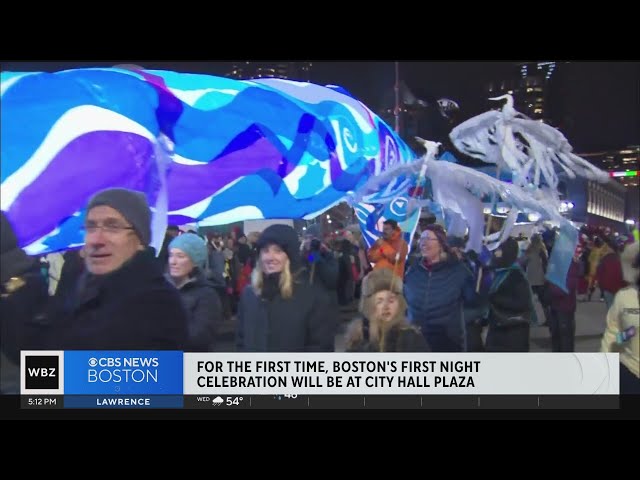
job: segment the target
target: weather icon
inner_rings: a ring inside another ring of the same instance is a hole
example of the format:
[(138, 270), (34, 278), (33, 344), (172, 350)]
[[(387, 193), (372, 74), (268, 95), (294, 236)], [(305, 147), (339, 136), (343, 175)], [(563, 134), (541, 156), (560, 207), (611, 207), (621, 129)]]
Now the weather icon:
[(224, 401), (222, 397), (218, 396), (212, 400), (212, 404), (215, 406), (217, 406), (221, 405)]

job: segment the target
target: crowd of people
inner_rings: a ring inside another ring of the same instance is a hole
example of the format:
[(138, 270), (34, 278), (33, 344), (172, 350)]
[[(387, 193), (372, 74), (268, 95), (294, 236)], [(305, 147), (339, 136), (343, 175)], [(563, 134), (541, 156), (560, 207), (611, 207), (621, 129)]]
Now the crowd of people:
[[(30, 258), (19, 248), (11, 225), (2, 213), (2, 383), (2, 393), (18, 393), (20, 350), (175, 350), (199, 352), (215, 351), (219, 325), (226, 320), (235, 324), (236, 352), (329, 352), (335, 349), (342, 307), (357, 304), (357, 313), (347, 326), (343, 341), (347, 352), (528, 352), (531, 325), (548, 325), (554, 352), (573, 352), (575, 347), (575, 314), (578, 296), (590, 301), (597, 287), (608, 307), (607, 328), (602, 341), (602, 351), (621, 351), (624, 391), (638, 390), (639, 376), (638, 335), (632, 335), (630, 327), (638, 328), (638, 243), (620, 245), (612, 236), (583, 236), (573, 257), (565, 290), (545, 280), (553, 243), (553, 235), (505, 239), (486, 262), (478, 253), (465, 250), (466, 238), (448, 236), (443, 226), (433, 223), (418, 229), (411, 250), (395, 220), (384, 221), (382, 237), (368, 249), (358, 231), (345, 230), (336, 238), (324, 238), (314, 225), (300, 235), (288, 225), (271, 225), (261, 232), (198, 235), (169, 226), (160, 252), (151, 249), (151, 212), (143, 194), (123, 189), (109, 189), (93, 195), (86, 208), (83, 249), (48, 255), (45, 259)], [(543, 318), (536, 317), (535, 297), (542, 304)]]

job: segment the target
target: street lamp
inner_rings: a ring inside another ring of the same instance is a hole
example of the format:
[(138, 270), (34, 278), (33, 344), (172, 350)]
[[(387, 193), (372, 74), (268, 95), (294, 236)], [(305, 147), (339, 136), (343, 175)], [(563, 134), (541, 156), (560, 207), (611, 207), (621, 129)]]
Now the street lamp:
[(400, 83), (399, 66), (399, 62), (395, 61), (395, 88), (394, 86), (395, 93), (395, 106), (394, 110), (395, 122), (395, 131), (398, 135), (400, 131)]

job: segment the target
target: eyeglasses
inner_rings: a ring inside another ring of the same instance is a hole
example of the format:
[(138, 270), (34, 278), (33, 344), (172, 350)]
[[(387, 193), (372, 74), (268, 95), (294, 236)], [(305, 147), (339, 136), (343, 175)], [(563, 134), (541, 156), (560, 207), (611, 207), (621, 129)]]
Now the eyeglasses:
[(101, 229), (105, 234), (109, 234), (114, 235), (126, 230), (134, 230), (134, 227), (130, 226), (122, 225), (115, 223), (108, 223), (101, 225), (93, 223), (88, 223), (83, 226), (84, 232), (91, 234), (96, 232)]

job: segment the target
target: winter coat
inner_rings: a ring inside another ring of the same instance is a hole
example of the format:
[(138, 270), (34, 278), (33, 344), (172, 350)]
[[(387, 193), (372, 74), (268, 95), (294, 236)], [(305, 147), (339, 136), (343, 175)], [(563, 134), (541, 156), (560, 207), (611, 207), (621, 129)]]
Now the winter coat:
[(622, 268), (620, 257), (616, 252), (610, 252), (601, 259), (596, 272), (596, 276), (599, 287), (603, 290), (613, 294), (617, 293), (620, 289), (624, 288), (627, 284), (623, 279)]
[(242, 293), (239, 305), (236, 338), (237, 350), (243, 352), (317, 352), (334, 351), (337, 318), (330, 312), (335, 312), (328, 294), (324, 289), (314, 284), (310, 284), (300, 271), (295, 277), (292, 297), (285, 300), (279, 292), (270, 301), (258, 295), (252, 286), (248, 286)]
[(195, 352), (206, 352), (213, 351), (217, 329), (222, 319), (222, 305), (215, 286), (200, 273), (178, 288), (179, 293), (188, 314), (188, 326), (189, 334), (188, 345), (185, 350)]
[(547, 287), (551, 302), (551, 308), (556, 311), (568, 313), (574, 313), (576, 310), (576, 295), (578, 280), (581, 275), (581, 264), (573, 260), (568, 271), (566, 285), (569, 293), (566, 293), (559, 287), (549, 282)]
[(527, 278), (531, 286), (540, 286), (545, 284), (545, 277), (548, 260), (547, 252), (541, 247), (538, 248), (534, 247), (530, 247), (531, 249), (525, 254), (526, 270)]
[(374, 269), (385, 268), (392, 270), (397, 277), (403, 278), (405, 270), (405, 265), (408, 253), (408, 243), (403, 239), (401, 229), (395, 229), (390, 240), (379, 239), (368, 251), (368, 257), (370, 261), (375, 263)]
[[(530, 322), (534, 313), (531, 288), (524, 271), (518, 266), (498, 269), (489, 293), (489, 325), (485, 347), (487, 351), (497, 352), (501, 351), (520, 352), (529, 351), (529, 344)], [(498, 324), (500, 317), (521, 317), (523, 322), (503, 325)]]
[(404, 280), (404, 295), (408, 303), (409, 317), (412, 323), (420, 328), (433, 352), (465, 351), (465, 329), (463, 311), (465, 305), (472, 306), (477, 299), (472, 273), (465, 265), (456, 258), (450, 257), (427, 268), (423, 262), (419, 262), (413, 267), (408, 270)]
[(394, 326), (385, 334), (384, 348), (381, 350), (379, 345), (371, 340), (367, 332), (368, 328), (368, 321), (363, 318), (357, 318), (348, 329), (358, 339), (352, 342), (348, 341), (348, 345), (346, 351), (351, 352), (429, 352), (430, 350), (426, 341), (420, 330), (412, 326)]
[(49, 322), (41, 338), (44, 349), (59, 350), (182, 350), (187, 346), (188, 332), (188, 317), (178, 292), (164, 277), (155, 259), (148, 250), (138, 253), (117, 270), (109, 274), (97, 276), (85, 274), (74, 297), (63, 305), (55, 304), (55, 308), (49, 312)]

